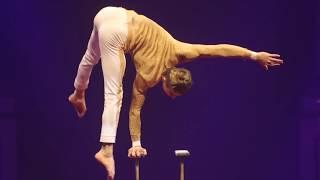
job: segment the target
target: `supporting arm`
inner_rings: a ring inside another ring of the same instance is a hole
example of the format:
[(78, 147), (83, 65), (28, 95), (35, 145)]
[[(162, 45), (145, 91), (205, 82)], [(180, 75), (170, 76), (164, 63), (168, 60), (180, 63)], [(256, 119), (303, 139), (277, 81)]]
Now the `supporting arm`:
[(148, 88), (145, 83), (143, 79), (138, 75), (137, 75), (135, 80), (133, 84), (133, 90), (132, 99), (129, 116), (129, 126), (132, 143), (132, 147), (128, 150), (128, 156), (131, 158), (137, 158), (142, 157), (147, 155), (147, 151), (141, 145), (141, 119), (140, 115), (142, 107), (144, 103), (146, 94)]

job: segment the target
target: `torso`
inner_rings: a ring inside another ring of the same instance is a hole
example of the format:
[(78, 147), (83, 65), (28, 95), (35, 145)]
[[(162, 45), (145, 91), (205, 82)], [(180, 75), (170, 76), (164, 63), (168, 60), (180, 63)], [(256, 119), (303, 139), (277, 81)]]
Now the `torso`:
[(127, 11), (128, 17), (128, 40), (125, 47), (126, 51), (132, 55), (136, 69), (137, 73), (145, 82), (148, 87), (152, 87), (158, 83), (161, 79), (161, 75), (166, 69), (174, 66), (178, 64), (178, 59), (176, 51), (176, 40), (164, 29), (159, 25), (150, 19), (142, 15), (137, 14), (133, 11), (129, 10)]

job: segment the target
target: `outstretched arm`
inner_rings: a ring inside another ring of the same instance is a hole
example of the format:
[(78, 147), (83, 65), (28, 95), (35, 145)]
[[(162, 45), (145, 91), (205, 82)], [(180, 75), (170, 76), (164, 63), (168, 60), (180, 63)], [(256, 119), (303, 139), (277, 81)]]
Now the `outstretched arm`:
[(179, 58), (184, 59), (184, 62), (189, 62), (197, 58), (206, 57), (237, 57), (239, 58), (255, 60), (256, 61), (266, 69), (268, 69), (268, 66), (273, 66), (280, 65), (284, 62), (280, 59), (280, 55), (276, 54), (273, 54), (265, 52), (258, 52), (258, 53), (242, 47), (233, 45), (225, 44), (212, 45), (190, 44), (181, 42), (177, 42), (176, 47), (177, 47), (177, 51)]
[(128, 156), (134, 158), (144, 156), (148, 153), (146, 151), (141, 145), (141, 119), (140, 115), (142, 107), (144, 103), (147, 90), (147, 87), (143, 79), (138, 75), (137, 75), (135, 80), (134, 81), (133, 85), (133, 89), (131, 105), (129, 115), (129, 126), (132, 143), (132, 148), (129, 149)]

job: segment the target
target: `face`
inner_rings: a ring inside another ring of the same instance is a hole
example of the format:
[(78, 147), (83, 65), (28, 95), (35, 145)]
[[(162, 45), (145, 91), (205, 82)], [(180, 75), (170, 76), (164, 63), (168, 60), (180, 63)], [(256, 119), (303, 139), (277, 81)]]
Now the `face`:
[(166, 79), (164, 77), (163, 80), (162, 87), (166, 95), (172, 98), (173, 99), (174, 99), (178, 96), (181, 96), (181, 94), (175, 92), (170, 88), (168, 87), (166, 83)]

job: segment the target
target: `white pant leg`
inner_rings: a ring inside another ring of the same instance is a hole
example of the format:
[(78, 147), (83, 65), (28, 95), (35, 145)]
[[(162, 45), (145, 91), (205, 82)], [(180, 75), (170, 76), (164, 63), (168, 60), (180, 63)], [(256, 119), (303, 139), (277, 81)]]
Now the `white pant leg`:
[(122, 85), (122, 81), (126, 64), (125, 61), (125, 57), (123, 52), (123, 48), (126, 42), (128, 32), (126, 12), (123, 8), (105, 8), (99, 13), (95, 19), (95, 23), (97, 23), (97, 26), (99, 38), (99, 44), (101, 55), (101, 61), (103, 73), (104, 81), (104, 99), (105, 97), (104, 109), (102, 117), (102, 124), (100, 142), (111, 143), (115, 143), (118, 124), (123, 94)]
[(100, 58), (100, 51), (99, 46), (98, 33), (95, 27), (94, 27), (91, 34), (88, 44), (87, 49), (79, 65), (77, 75), (74, 82), (74, 87), (77, 89), (87, 89), (89, 82), (90, 76), (93, 68), (98, 62)]

